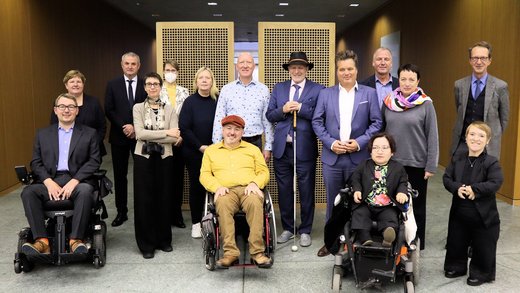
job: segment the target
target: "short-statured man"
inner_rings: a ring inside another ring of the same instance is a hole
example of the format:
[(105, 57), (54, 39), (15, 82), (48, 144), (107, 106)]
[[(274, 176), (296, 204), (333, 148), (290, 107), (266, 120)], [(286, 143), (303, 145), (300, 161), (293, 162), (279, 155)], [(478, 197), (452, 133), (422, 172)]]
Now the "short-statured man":
[(43, 207), (46, 202), (69, 200), (73, 202), (74, 209), (69, 240), (70, 253), (88, 253), (88, 248), (83, 242), (90, 216), (91, 210), (95, 202), (93, 194), (96, 181), (92, 176), (100, 165), (99, 141), (95, 129), (74, 122), (80, 110), (74, 96), (70, 94), (62, 94), (55, 100), (54, 112), (57, 117), (58, 122), (38, 131), (35, 139), (31, 164), (34, 182), (23, 190), (21, 195), (25, 212), (35, 243), (24, 243), (21, 250), (26, 254), (51, 253), (45, 223)]
[(488, 74), (487, 68), (491, 63), (491, 58), (492, 48), (490, 44), (484, 41), (479, 41), (469, 48), (469, 62), (474, 72), (469, 76), (460, 79), (455, 82), (455, 103), (457, 116), (452, 136), (452, 141), (451, 154), (458, 152), (467, 152), (467, 146), (465, 140), (465, 135), (468, 125), (475, 121), (483, 121), (490, 126), (493, 134), (486, 148), (487, 153), (500, 159), (501, 145), (501, 137), (506, 128), (509, 118), (509, 97), (508, 84), (504, 81)]
[[(308, 61), (306, 53), (302, 52), (292, 52), (288, 62), (282, 65), (285, 70), (289, 71), (290, 80), (278, 83), (274, 86), (266, 116), (269, 121), (275, 125), (274, 141), (273, 146), (274, 169), (278, 187), (278, 194), (283, 232), (278, 238), (278, 243), (284, 243), (293, 238), (296, 223), (294, 223), (294, 196), (293, 191), (294, 165), (296, 161), (296, 169), (300, 199), (301, 211), (301, 223), (297, 230), (300, 235), (300, 246), (306, 247), (311, 245), (311, 233), (314, 216), (316, 161), (318, 154), (317, 138), (312, 127), (312, 118), (319, 93), (323, 86), (306, 78), (307, 72), (312, 69), (314, 65)], [(294, 135), (293, 116), (296, 115), (296, 135)], [(294, 158), (294, 145), (296, 149), (296, 158)]]
[[(370, 157), (367, 148), (370, 138), (382, 129), (382, 120), (376, 90), (357, 83), (357, 55), (351, 50), (338, 53), (336, 57), (336, 71), (339, 84), (320, 91), (312, 122), (313, 128), (318, 137), (323, 142), (323, 147), (321, 156), (323, 165), (323, 176), (327, 197), (327, 204), (326, 219), (328, 220), (331, 215), (335, 197), (344, 186), (358, 164)], [(324, 256), (330, 254), (324, 245), (318, 252), (318, 256)]]
[(124, 74), (108, 82), (106, 89), (105, 100), (105, 112), (107, 117), (111, 124), (109, 137), (109, 141), (111, 145), (111, 151), (114, 175), (115, 198), (117, 211), (117, 217), (112, 221), (112, 226), (120, 226), (128, 219), (127, 215), (128, 211), (127, 203), (128, 195), (128, 182), (127, 178), (129, 158), (134, 152), (136, 143), (132, 112), (132, 108), (134, 104), (143, 102), (146, 97), (146, 93), (144, 89), (144, 81), (137, 76), (140, 66), (140, 59), (138, 55), (132, 52), (128, 52), (122, 56), (121, 65)]

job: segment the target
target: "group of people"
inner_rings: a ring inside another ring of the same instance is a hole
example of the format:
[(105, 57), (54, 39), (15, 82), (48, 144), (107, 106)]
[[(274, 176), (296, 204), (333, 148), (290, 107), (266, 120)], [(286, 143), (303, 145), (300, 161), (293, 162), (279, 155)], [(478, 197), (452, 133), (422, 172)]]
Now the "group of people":
[[(407, 202), (406, 185), (408, 181), (419, 195), (413, 204), (421, 250), (425, 248), (427, 182), (436, 172), (439, 154), (437, 119), (433, 101), (419, 85), (421, 74), (418, 65), (408, 64), (400, 66), (397, 77), (391, 76), (392, 54), (388, 48), (379, 48), (374, 52), (372, 64), (376, 73), (363, 82), (357, 82), (358, 56), (351, 50), (338, 53), (335, 61), (338, 84), (327, 88), (308, 79), (307, 74), (314, 66), (303, 52), (293, 52), (282, 67), (289, 72), (290, 79), (275, 85), (272, 92), (263, 84), (253, 79), (254, 59), (248, 52), (240, 54), (236, 66), (239, 78), (218, 90), (211, 68), (201, 67), (195, 75), (192, 94), (176, 83), (180, 64), (170, 60), (163, 63), (164, 78), (152, 72), (139, 79), (140, 57), (132, 52), (122, 55), (121, 65), (124, 74), (108, 83), (105, 98), (105, 114), (111, 123), (109, 137), (113, 163), (117, 214), (111, 226), (121, 226), (128, 218), (127, 195), (129, 154), (134, 156), (134, 192), (135, 234), (138, 247), (144, 258), (153, 258), (155, 250), (172, 251), (171, 225), (186, 228), (181, 212), (183, 171), (185, 165), (189, 173), (192, 237), (200, 238), (205, 191), (214, 192), (224, 246), (224, 256), (216, 263), (224, 268), (236, 262), (240, 253), (234, 242), (233, 213), (242, 207), (250, 224), (249, 249), (255, 263), (262, 267), (270, 267), (272, 260), (263, 254), (262, 224), (258, 215), (262, 206), (263, 190), (270, 176), (266, 163), (273, 157), (283, 233), (277, 238), (280, 244), (298, 236), (301, 247), (310, 247), (314, 214), (316, 162), (319, 153), (317, 139), (323, 143), (321, 155), (327, 199), (326, 219), (330, 219), (335, 196), (348, 183), (354, 187), (353, 227), (364, 244), (370, 245), (373, 241), (368, 231), (367, 218), (380, 218), (384, 245), (391, 245), (396, 235), (398, 210)], [(496, 248), (499, 223), (494, 195), (502, 183), (502, 176), (498, 162), (501, 135), (507, 125), (509, 106), (507, 83), (487, 74), (487, 68), (491, 62), (491, 45), (480, 41), (469, 49), (469, 58), (474, 74), (455, 83), (457, 118), (453, 133), (453, 158), (444, 175), (445, 187), (454, 194), (450, 220), (445, 268), (447, 278), (466, 274), (467, 254), (460, 253), (470, 245), (474, 252), (467, 284), (473, 285), (494, 280), (495, 256), (490, 247)], [(43, 136), (44, 129), (38, 133), (31, 165), (39, 188), (26, 188), (22, 194), (26, 214), (32, 227), (40, 227), (44, 216), (33, 217), (35, 209), (41, 209), (41, 202), (81, 196), (85, 191), (79, 188), (99, 166), (104, 151), (103, 140), (106, 128), (103, 112), (97, 100), (83, 93), (85, 78), (78, 70), (71, 70), (63, 78), (67, 92), (56, 99), (50, 125), (45, 131), (55, 134)], [(35, 234), (35, 242), (24, 245), (28, 252), (48, 253), (48, 242), (45, 232), (40, 229)], [(300, 226), (295, 222), (293, 184), (297, 177), (301, 210)], [(74, 141), (81, 131), (87, 150), (78, 160), (73, 154)], [(83, 229), (78, 226), (70, 246), (82, 250)], [(54, 150), (44, 151), (40, 139), (55, 139)], [(329, 255), (327, 247), (323, 245), (318, 252), (319, 257)]]

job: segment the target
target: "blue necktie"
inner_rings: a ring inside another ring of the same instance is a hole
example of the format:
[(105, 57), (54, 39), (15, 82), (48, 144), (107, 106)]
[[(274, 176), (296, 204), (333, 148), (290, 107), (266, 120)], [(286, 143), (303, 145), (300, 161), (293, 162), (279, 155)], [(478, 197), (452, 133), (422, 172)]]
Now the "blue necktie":
[(297, 101), (299, 98), (299, 91), (301, 87), (297, 84), (292, 85), (294, 86), (296, 90), (295, 89), (295, 93), (293, 97), (293, 101)]
[(134, 99), (133, 90), (132, 86), (133, 80), (127, 80), (128, 84), (128, 99), (131, 106), (135, 105), (134, 104)]
[(476, 86), (475, 89), (475, 93), (473, 97), (474, 100), (476, 100), (480, 94), (481, 92), (480, 88), (481, 80), (478, 80), (478, 78), (475, 82)]

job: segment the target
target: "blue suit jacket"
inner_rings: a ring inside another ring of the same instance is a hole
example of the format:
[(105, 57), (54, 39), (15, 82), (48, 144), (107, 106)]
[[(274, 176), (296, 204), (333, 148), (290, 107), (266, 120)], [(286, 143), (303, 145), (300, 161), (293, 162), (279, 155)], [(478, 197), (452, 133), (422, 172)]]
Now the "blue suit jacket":
[[(316, 135), (313, 130), (311, 122), (320, 90), (324, 88), (324, 86), (307, 79), (303, 91), (300, 95), (298, 102), (302, 103), (300, 111), (297, 112), (297, 125), (296, 144), (297, 158), (300, 160), (314, 160), (317, 156), (318, 152)], [(282, 157), (286, 146), (287, 135), (293, 126), (293, 115), (284, 113), (282, 109), (285, 103), (289, 101), (289, 97), (291, 84), (290, 80), (274, 85), (266, 115), (267, 120), (272, 123), (276, 123), (275, 130), (273, 148), (273, 156), (278, 159)]]
[[(357, 165), (363, 160), (369, 157), (367, 145), (372, 135), (380, 131), (382, 127), (382, 120), (376, 90), (366, 86), (358, 84), (358, 89), (355, 94), (354, 106), (352, 118), (350, 139), (355, 139), (360, 148), (360, 151), (349, 154), (353, 162)], [(333, 166), (338, 159), (338, 155), (331, 151), (331, 147), (334, 141), (340, 140), (339, 88), (336, 84), (335, 86), (323, 89), (319, 95), (317, 104), (312, 121), (313, 128), (318, 137), (323, 142), (322, 158), (322, 162), (328, 165)]]

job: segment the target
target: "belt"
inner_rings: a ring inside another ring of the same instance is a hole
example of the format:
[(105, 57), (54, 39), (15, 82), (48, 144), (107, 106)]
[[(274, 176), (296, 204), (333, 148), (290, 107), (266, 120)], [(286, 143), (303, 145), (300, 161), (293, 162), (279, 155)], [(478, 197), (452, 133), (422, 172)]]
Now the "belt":
[(246, 137), (242, 137), (242, 141), (243, 140), (247, 142), (251, 142), (250, 143), (259, 139), (261, 139), (261, 135), (255, 135), (257, 136)]
[(56, 171), (56, 175), (61, 175), (70, 174), (70, 172), (66, 170), (59, 170), (61, 171)]

